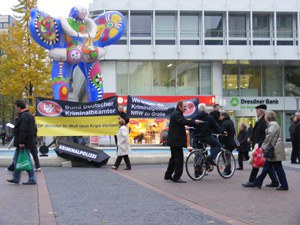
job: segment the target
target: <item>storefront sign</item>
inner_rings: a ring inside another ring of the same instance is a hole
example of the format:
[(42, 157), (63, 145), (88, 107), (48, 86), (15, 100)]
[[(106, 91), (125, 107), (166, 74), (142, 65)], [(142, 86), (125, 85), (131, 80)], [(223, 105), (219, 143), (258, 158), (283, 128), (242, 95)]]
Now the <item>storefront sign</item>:
[(36, 98), (36, 121), (38, 129), (38, 136), (78, 136), (103, 135), (112, 135), (116, 134), (119, 126), (118, 125), (117, 96), (115, 96), (100, 101), (88, 103), (83, 103), (40, 98)]
[(268, 109), (273, 110), (283, 110), (284, 108), (284, 98), (282, 97), (226, 97), (224, 98), (226, 105), (225, 103), (223, 109), (228, 110), (255, 110), (255, 106), (262, 104), (266, 104)]
[[(171, 114), (175, 109), (177, 102), (168, 103), (156, 102), (133, 96), (128, 96), (127, 107), (127, 113), (130, 118), (169, 118)], [(198, 100), (197, 98), (194, 99), (186, 100), (188, 108), (185, 112), (184, 115), (185, 117), (190, 118), (194, 116), (197, 112)]]

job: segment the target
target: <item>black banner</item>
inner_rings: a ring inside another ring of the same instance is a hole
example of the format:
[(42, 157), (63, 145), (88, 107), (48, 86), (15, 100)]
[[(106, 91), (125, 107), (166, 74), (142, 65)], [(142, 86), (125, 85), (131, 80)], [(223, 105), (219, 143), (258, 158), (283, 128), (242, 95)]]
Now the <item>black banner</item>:
[(42, 98), (36, 98), (36, 115), (42, 117), (74, 117), (95, 116), (99, 116), (118, 115), (118, 111), (117, 96), (112, 97), (108, 98), (95, 102), (89, 102), (85, 103), (77, 102), (65, 101)]
[[(177, 102), (167, 103), (156, 102), (133, 96), (128, 96), (127, 103), (127, 114), (129, 118), (169, 118), (171, 114), (175, 109)], [(195, 99), (185, 100), (187, 103), (187, 109), (184, 113), (184, 117), (190, 118), (194, 116), (197, 112), (197, 108), (199, 101), (196, 97)]]

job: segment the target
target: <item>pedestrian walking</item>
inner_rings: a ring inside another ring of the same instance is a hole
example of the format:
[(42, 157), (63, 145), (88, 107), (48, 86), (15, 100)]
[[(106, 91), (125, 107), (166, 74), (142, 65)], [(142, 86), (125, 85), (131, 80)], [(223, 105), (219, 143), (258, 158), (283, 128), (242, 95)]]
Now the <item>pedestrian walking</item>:
[(281, 128), (277, 122), (277, 118), (275, 112), (271, 111), (267, 111), (265, 114), (265, 120), (267, 124), (266, 135), (264, 140), (261, 146), (266, 152), (270, 147), (274, 147), (274, 156), (267, 158), (262, 171), (260, 175), (256, 178), (252, 185), (247, 187), (256, 187), (261, 188), (263, 182), (267, 174), (274, 168), (279, 179), (280, 185), (276, 190), (289, 190), (286, 176), (284, 170), (282, 166), (282, 161), (286, 160), (284, 147), (281, 132)]
[(294, 131), (294, 138), (296, 151), (295, 155), (298, 155), (298, 160), (299, 160), (298, 162), (300, 163), (300, 112), (296, 112), (295, 115), (297, 119), (297, 120)]
[(236, 144), (234, 139), (235, 137), (235, 129), (233, 121), (230, 118), (229, 114), (225, 112), (222, 112), (220, 116), (221, 126), (223, 130), (226, 134), (226, 136), (220, 136), (220, 140), (221, 144), (225, 146), (225, 149), (232, 151), (236, 148), (237, 145)]
[(3, 146), (5, 146), (6, 138), (6, 134), (4, 130), (3, 130), (0, 135), (1, 137), (2, 142)]
[[(256, 108), (256, 112), (258, 119), (255, 124), (253, 129), (252, 136), (248, 138), (248, 141), (251, 141), (252, 145), (252, 149), (257, 143), (258, 147), (261, 147), (266, 135), (265, 131), (267, 127), (267, 126), (265, 119), (264, 120), (265, 110), (267, 110), (267, 106), (264, 104), (262, 104), (255, 107)], [(255, 180), (258, 174), (260, 168), (256, 168), (252, 166), (252, 169), (249, 178), (248, 182), (241, 184), (245, 187), (252, 187)], [(279, 183), (275, 173), (274, 169), (269, 169), (268, 173), (272, 182), (271, 183), (266, 185), (268, 187), (278, 187)]]
[(37, 172), (41, 172), (40, 162), (39, 160), (37, 146), (38, 139), (37, 134), (37, 126), (35, 122), (34, 123), (34, 145), (30, 148), (30, 152), (33, 157), (33, 158), (35, 165), (35, 171)]
[[(291, 118), (291, 124), (289, 128), (289, 131), (292, 144), (291, 160), (291, 164), (295, 164), (300, 163), (300, 153), (298, 148), (297, 150), (297, 141), (296, 143), (297, 137), (295, 131), (296, 125), (298, 121), (296, 115), (293, 115)], [(298, 163), (297, 161), (298, 159)]]
[[(16, 151), (15, 153), (13, 163), (14, 161), (14, 167), (16, 167), (17, 160), (21, 149), (26, 149), (27, 154), (29, 155), (29, 152), (31, 148), (35, 145), (34, 132), (34, 124), (35, 124), (33, 115), (30, 113), (23, 100), (17, 100), (15, 103), (16, 110), (19, 112), (18, 117), (16, 118), (14, 130), (14, 146), (16, 147)], [(31, 170), (27, 171), (28, 175), (29, 178), (27, 182), (23, 182), (22, 184), (27, 185), (32, 185), (36, 184), (36, 179), (34, 171), (31, 160), (30, 159), (31, 166)], [(7, 180), (8, 182), (18, 184), (20, 181), (21, 176), (21, 172), (19, 171), (14, 170), (12, 179)]]
[(184, 117), (183, 113), (187, 108), (187, 103), (184, 101), (178, 101), (175, 111), (171, 114), (170, 119), (168, 136), (167, 141), (167, 145), (170, 146), (171, 153), (171, 157), (169, 161), (167, 170), (164, 177), (165, 180), (171, 180), (177, 183), (185, 183), (187, 182), (181, 179), (183, 171), (184, 158), (183, 155), (183, 147), (187, 147), (187, 138), (186, 134), (185, 125), (194, 125), (201, 122), (198, 120), (189, 120)]
[(131, 165), (129, 157), (130, 150), (129, 133), (127, 126), (126, 128), (126, 123), (124, 119), (119, 119), (119, 130), (117, 134), (118, 144), (117, 158), (115, 163), (113, 167), (111, 168), (117, 170), (122, 160), (123, 159), (124, 159), (126, 166), (125, 170), (131, 170)]
[(239, 168), (238, 166), (237, 170), (243, 170), (243, 159), (248, 160), (249, 158), (248, 154), (250, 150), (250, 144), (248, 141), (249, 133), (248, 135), (248, 130), (246, 124), (242, 122), (240, 125), (239, 130), (239, 132), (237, 138), (240, 144), (240, 146), (237, 146), (238, 156), (238, 160)]
[[(118, 105), (118, 112), (119, 118), (120, 118), (124, 120), (126, 125), (129, 123), (129, 118), (125, 112), (124, 111), (124, 106), (122, 105)], [(114, 135), (115, 143), (118, 149), (118, 142), (117, 135)]]

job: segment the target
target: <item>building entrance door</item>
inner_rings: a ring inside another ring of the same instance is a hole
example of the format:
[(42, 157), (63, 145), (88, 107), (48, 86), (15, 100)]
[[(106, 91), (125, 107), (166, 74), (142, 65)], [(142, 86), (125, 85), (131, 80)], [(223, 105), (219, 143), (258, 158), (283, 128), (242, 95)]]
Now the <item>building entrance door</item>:
[(252, 126), (253, 127), (255, 123), (256, 119), (256, 117), (252, 116), (237, 116), (236, 118), (235, 116), (235, 121), (237, 133), (238, 135), (239, 130), (239, 126), (242, 122), (246, 124), (248, 128), (250, 123)]

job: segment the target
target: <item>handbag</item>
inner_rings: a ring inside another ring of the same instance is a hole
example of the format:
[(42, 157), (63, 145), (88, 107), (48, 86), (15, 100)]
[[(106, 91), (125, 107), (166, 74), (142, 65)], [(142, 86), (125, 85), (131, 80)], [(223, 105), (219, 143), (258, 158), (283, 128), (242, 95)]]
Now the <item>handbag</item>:
[[(271, 145), (267, 146), (267, 147), (265, 151), (265, 156), (264, 154), (265, 158), (271, 159), (274, 158), (275, 154), (275, 148)], [(276, 142), (275, 140), (274, 146), (276, 146), (277, 140), (278, 140), (279, 134), (277, 136)]]
[(253, 167), (257, 168), (262, 167), (264, 166), (266, 159), (264, 156), (265, 152), (262, 148), (256, 148), (254, 153), (253, 156)]
[(265, 158), (272, 159), (273, 158), (275, 154), (275, 150), (273, 146), (269, 145), (266, 149), (265, 152), (265, 156), (264, 154)]
[(19, 152), (16, 165), (15, 171), (28, 171), (32, 170), (32, 166), (30, 157), (27, 152), (25, 148), (24, 149), (20, 149)]

